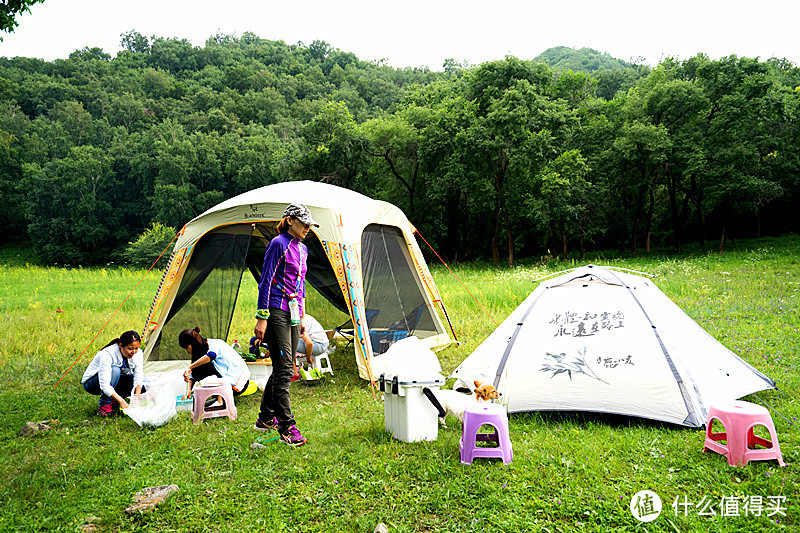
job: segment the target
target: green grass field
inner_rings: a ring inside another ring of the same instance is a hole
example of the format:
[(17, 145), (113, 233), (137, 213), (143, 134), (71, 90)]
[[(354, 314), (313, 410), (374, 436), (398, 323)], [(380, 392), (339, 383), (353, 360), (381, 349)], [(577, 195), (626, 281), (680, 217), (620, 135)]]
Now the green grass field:
[[(34, 265), (25, 250), (0, 250), (0, 479), (0, 531), (76, 531), (89, 519), (99, 531), (371, 531), (382, 521), (392, 531), (795, 531), (800, 523), (799, 488), (800, 396), (800, 237), (734, 242), (722, 256), (696, 248), (679, 254), (634, 259), (599, 253), (582, 262), (618, 266), (656, 274), (655, 283), (708, 332), (778, 383), (780, 390), (758, 394), (771, 405), (787, 468), (774, 461), (754, 462), (743, 468), (730, 467), (721, 455), (701, 452), (704, 433), (635, 419), (590, 415), (511, 415), (510, 422), (515, 455), (512, 464), (481, 460), (468, 467), (459, 462), (460, 424), (451, 423), (434, 442), (401, 443), (384, 431), (383, 404), (357, 375), (352, 348), (341, 344), (331, 358), (336, 374), (317, 387), (292, 385), (293, 411), (310, 445), (295, 450), (274, 442), (265, 450), (250, 450), (260, 394), (237, 399), (239, 420), (214, 419), (195, 426), (184, 413), (162, 428), (141, 429), (126, 417), (103, 420), (94, 415), (98, 399), (85, 393), (78, 382), (95, 351), (124, 329), (141, 329), (161, 275), (122, 267), (66, 269)], [(535, 288), (534, 278), (580, 264), (556, 262), (505, 269), (473, 264), (453, 268), (470, 293), (443, 267), (430, 264), (461, 343), (438, 354), (445, 373), (449, 373), (496, 327), (482, 307), (499, 323)], [(151, 513), (125, 514), (134, 494), (146, 486), (176, 483), (181, 491)], [(632, 495), (643, 489), (655, 491), (664, 502), (661, 516), (649, 524), (639, 523), (628, 510)], [(243, 283), (241, 309), (236, 313), (231, 338), (249, 338), (255, 284)], [(28, 439), (16, 436), (26, 421), (59, 420), (56, 429)], [(329, 308), (310, 308), (325, 323), (340, 319)], [(743, 508), (743, 502), (757, 503), (760, 497), (764, 507)], [(674, 501), (691, 504), (673, 509)], [(721, 514), (723, 496), (729, 504)]]

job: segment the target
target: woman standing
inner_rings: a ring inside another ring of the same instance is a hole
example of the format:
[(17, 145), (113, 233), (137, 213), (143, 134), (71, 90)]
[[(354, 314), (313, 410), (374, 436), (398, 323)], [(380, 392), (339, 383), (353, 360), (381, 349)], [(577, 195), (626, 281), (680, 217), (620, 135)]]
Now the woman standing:
[(292, 446), (300, 446), (308, 442), (296, 427), (291, 408), (289, 389), (293, 371), (294, 356), (303, 325), (305, 290), (305, 279), (307, 270), (308, 250), (301, 241), (306, 237), (311, 225), (318, 226), (307, 206), (300, 204), (291, 204), (286, 209), (277, 229), (278, 235), (271, 240), (266, 250), (259, 285), (258, 308), (254, 333), (257, 339), (266, 343), (269, 347), (272, 364), (272, 372), (266, 384), (262, 397), (260, 413), (254, 427), (258, 431), (277, 429), (282, 442)]
[(100, 395), (98, 411), (98, 415), (107, 417), (120, 408), (125, 409), (130, 406), (124, 397), (143, 392), (143, 384), (144, 378), (142, 353), (139, 349), (141, 344), (141, 339), (138, 333), (134, 331), (126, 331), (117, 338), (113, 340), (96, 354), (84, 373), (81, 381), (85, 390), (91, 394)]

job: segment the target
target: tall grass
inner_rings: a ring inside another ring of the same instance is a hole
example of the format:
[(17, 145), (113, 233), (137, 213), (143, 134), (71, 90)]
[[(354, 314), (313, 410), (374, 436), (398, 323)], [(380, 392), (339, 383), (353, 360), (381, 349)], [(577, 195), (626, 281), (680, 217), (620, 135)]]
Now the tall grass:
[[(434, 442), (401, 443), (383, 430), (383, 404), (357, 375), (352, 348), (341, 343), (332, 358), (336, 375), (315, 387), (292, 384), (293, 411), (310, 444), (295, 450), (271, 442), (266, 450), (250, 450), (259, 400), (257, 395), (237, 399), (240, 420), (214, 419), (195, 426), (185, 414), (159, 429), (142, 430), (126, 417), (102, 421), (94, 415), (97, 400), (78, 386), (83, 369), (95, 352), (123, 329), (141, 329), (161, 275), (123, 268), (62, 269), (25, 264), (26, 257), (0, 253), (0, 321), (0, 531), (75, 531), (88, 517), (103, 531), (370, 531), (381, 521), (392, 531), (794, 531), (800, 521), (798, 480), (800, 324), (800, 239), (793, 237), (736, 242), (722, 257), (702, 250), (632, 259), (599, 254), (584, 261), (654, 273), (655, 283), (707, 331), (778, 383), (781, 390), (758, 394), (771, 405), (787, 467), (781, 469), (774, 460), (733, 469), (720, 455), (702, 453), (703, 432), (632, 419), (592, 415), (513, 414), (510, 419), (515, 457), (509, 465), (484, 460), (465, 467), (459, 463), (459, 425), (454, 421)], [(443, 267), (431, 265), (461, 344), (438, 353), (445, 372), (450, 372), (532, 291), (538, 277), (579, 264), (552, 261), (509, 269), (472, 264), (453, 267), (460, 282)], [(763, 497), (766, 510), (758, 517), (739, 508), (739, 516), (703, 516), (699, 506), (676, 514), (671, 506), (677, 497), (696, 504), (712, 500), (718, 505), (722, 497)], [(182, 490), (153, 512), (129, 515), (123, 511), (141, 487), (176, 483)], [(657, 492), (665, 504), (660, 518), (645, 526), (632, 517), (629, 506), (632, 495), (643, 488)], [(250, 336), (256, 287), (246, 280), (229, 338)], [(24, 422), (58, 418), (57, 429), (31, 438), (16, 437)], [(311, 297), (310, 311), (329, 327), (343, 317)], [(785, 514), (766, 515), (769, 497), (786, 496)], [(53, 386), (77, 357), (78, 362), (57, 388)], [(106, 328), (87, 352), (80, 355), (104, 324)], [(138, 288), (117, 312), (117, 308), (138, 282)]]

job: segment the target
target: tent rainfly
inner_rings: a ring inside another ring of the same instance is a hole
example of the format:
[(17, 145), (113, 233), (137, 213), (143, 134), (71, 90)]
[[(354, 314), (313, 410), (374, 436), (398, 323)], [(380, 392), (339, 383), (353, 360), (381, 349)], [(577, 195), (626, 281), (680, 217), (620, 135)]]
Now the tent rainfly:
[(709, 406), (718, 401), (733, 400), (758, 391), (775, 388), (775, 382), (730, 351), (699, 326), (647, 278), (591, 265), (578, 268), (541, 283), (523, 302), (451, 375), (469, 383), (475, 380), (494, 384), (502, 394), (509, 412), (544, 411), (584, 411), (620, 414), (662, 421), (690, 427), (705, 425)]
[(319, 293), (351, 319), (347, 329), (352, 329), (360, 377), (372, 380), (370, 365), (372, 355), (381, 352), (393, 341), (412, 335), (422, 340), (428, 348), (439, 349), (453, 342), (436, 310), (446, 317), (446, 310), (413, 234), (414, 229), (400, 209), (388, 203), (374, 200), (355, 192), (324, 183), (301, 181), (281, 183), (252, 190), (223, 202), (188, 222), (181, 230), (148, 316), (143, 335), (145, 364), (148, 371), (165, 371), (184, 366), (187, 356), (177, 345), (178, 334), (182, 329), (199, 325), (205, 337), (227, 339), (243, 273), (248, 270), (256, 280), (260, 279), (264, 251), (289, 203), (302, 203), (308, 206), (321, 227), (313, 227), (304, 242), (309, 250), (309, 267), (306, 279)]

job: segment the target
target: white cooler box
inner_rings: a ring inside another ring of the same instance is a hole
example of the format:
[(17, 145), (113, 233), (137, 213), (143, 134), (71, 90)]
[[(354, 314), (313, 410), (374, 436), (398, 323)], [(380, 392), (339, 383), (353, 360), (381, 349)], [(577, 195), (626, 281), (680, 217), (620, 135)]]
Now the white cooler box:
[(386, 431), (392, 433), (395, 438), (404, 442), (431, 441), (436, 440), (438, 433), (438, 410), (425, 394), (423, 389), (437, 390), (444, 384), (445, 378), (440, 374), (431, 374), (412, 378), (401, 375), (381, 374), (379, 381), (380, 390), (384, 393), (385, 427)]

